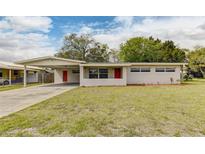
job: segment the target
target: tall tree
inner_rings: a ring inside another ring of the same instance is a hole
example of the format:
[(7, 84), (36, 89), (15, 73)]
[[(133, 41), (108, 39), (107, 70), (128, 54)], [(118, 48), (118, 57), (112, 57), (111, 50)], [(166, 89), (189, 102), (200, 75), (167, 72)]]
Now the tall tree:
[(163, 61), (168, 62), (184, 62), (186, 57), (185, 54), (185, 50), (187, 49), (181, 49), (176, 46), (173, 41), (169, 40), (162, 43), (162, 54), (163, 58), (162, 56)]
[(108, 62), (109, 60), (108, 46), (104, 44), (101, 44), (98, 42), (97, 41), (92, 49), (91, 47), (87, 55), (86, 56), (85, 60), (91, 62)]
[(90, 62), (103, 62), (108, 61), (108, 46), (95, 41), (90, 35), (83, 35), (71, 34), (69, 35), (64, 37), (64, 40), (62, 48), (61, 48), (55, 56), (65, 58), (75, 59), (78, 60), (82, 60)]
[(119, 51), (116, 49), (110, 49), (109, 55), (110, 57), (110, 61), (115, 62), (119, 62), (120, 61), (119, 58)]
[(202, 75), (204, 79), (205, 75), (205, 48), (201, 47), (199, 48), (197, 48), (193, 51), (188, 54), (189, 66), (193, 72), (200, 72)]
[(185, 59), (185, 54), (184, 50), (181, 49), (176, 46), (173, 41), (168, 41), (162, 42), (162, 41), (158, 39), (155, 39), (152, 37), (147, 38), (143, 37), (136, 37), (128, 40), (126, 43), (122, 44), (121, 43), (120, 52), (120, 58), (122, 61), (129, 62), (183, 62)]

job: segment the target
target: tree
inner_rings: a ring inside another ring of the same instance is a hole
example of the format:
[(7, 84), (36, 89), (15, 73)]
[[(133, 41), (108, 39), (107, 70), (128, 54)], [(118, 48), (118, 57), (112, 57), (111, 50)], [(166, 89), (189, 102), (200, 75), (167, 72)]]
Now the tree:
[(185, 59), (185, 54), (184, 50), (181, 49), (176, 46), (173, 41), (168, 41), (162, 42), (161, 40), (157, 39), (155, 39), (152, 37), (147, 38), (143, 37), (136, 37), (130, 39), (126, 42), (123, 44), (121, 44), (120, 51), (120, 58), (122, 61), (129, 62), (183, 62)]
[(168, 62), (184, 62), (186, 57), (185, 54), (186, 49), (181, 49), (176, 46), (173, 41), (167, 40), (169, 41), (164, 41), (166, 42), (162, 43), (162, 49), (163, 55), (162, 53), (163, 58), (162, 56), (163, 61)]
[(64, 42), (63, 46), (58, 52), (55, 56), (65, 58), (75, 59), (78, 60), (82, 60), (90, 62), (103, 62), (108, 61), (108, 46), (104, 44), (100, 44), (100, 43), (95, 41), (90, 35), (82, 35), (78, 36), (77, 34), (71, 34), (69, 35), (64, 37)]
[(108, 51), (108, 46), (104, 44), (100, 44), (99, 42), (96, 42), (93, 48), (90, 48), (89, 53), (87, 54), (85, 59), (87, 60), (85, 61), (94, 62), (108, 62), (109, 60), (109, 55), (107, 49)]
[(112, 62), (119, 62), (119, 51), (116, 49), (110, 49), (109, 56), (110, 54), (110, 58)]
[[(119, 55), (121, 60), (127, 62), (145, 62), (158, 61), (158, 57), (154, 55), (155, 53), (156, 52), (160, 50), (161, 46), (162, 45), (158, 42), (154, 42), (156, 41), (152, 38), (136, 37), (137, 38), (132, 38), (127, 41), (126, 43), (122, 44), (121, 43), (120, 51)], [(149, 52), (150, 51), (152, 52)]]
[(205, 77), (205, 48), (201, 47), (202, 48), (197, 48), (193, 51), (188, 54), (189, 65), (190, 69), (194, 72), (199, 72), (201, 73), (203, 78)]

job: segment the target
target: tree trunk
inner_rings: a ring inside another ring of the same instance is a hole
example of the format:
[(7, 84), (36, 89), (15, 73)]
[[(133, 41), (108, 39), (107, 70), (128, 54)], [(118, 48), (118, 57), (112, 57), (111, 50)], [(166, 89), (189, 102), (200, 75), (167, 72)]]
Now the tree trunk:
[(205, 71), (203, 71), (203, 70), (200, 66), (200, 70), (202, 74), (203, 78), (205, 78)]

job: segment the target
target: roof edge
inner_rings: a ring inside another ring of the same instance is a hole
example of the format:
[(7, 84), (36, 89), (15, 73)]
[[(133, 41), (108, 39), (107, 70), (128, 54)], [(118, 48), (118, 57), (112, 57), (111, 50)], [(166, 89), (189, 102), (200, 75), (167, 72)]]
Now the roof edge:
[(66, 61), (77, 63), (85, 63), (85, 61), (75, 60), (71, 59), (61, 58), (53, 56), (43, 56), (45, 57), (40, 57), (23, 60), (14, 62), (17, 64), (23, 64), (32, 62), (44, 60), (48, 59), (52, 59)]
[(137, 63), (127, 62), (129, 63), (90, 63), (80, 64), (80, 66), (181, 66), (189, 64), (187, 63), (156, 63), (158, 62), (154, 63), (156, 62), (149, 63), (145, 63), (141, 62)]

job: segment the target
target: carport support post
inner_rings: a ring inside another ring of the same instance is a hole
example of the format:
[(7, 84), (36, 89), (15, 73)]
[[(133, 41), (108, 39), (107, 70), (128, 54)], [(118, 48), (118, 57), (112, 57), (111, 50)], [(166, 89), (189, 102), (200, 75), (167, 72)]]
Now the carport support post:
[(11, 69), (9, 69), (9, 85), (11, 85)]
[(24, 65), (24, 87), (26, 87), (27, 83), (27, 72), (26, 65)]
[(83, 84), (84, 76), (84, 70), (83, 66), (80, 66), (80, 86), (84, 85)]
[(42, 84), (44, 84), (44, 74), (45, 72), (43, 70), (42, 75)]

